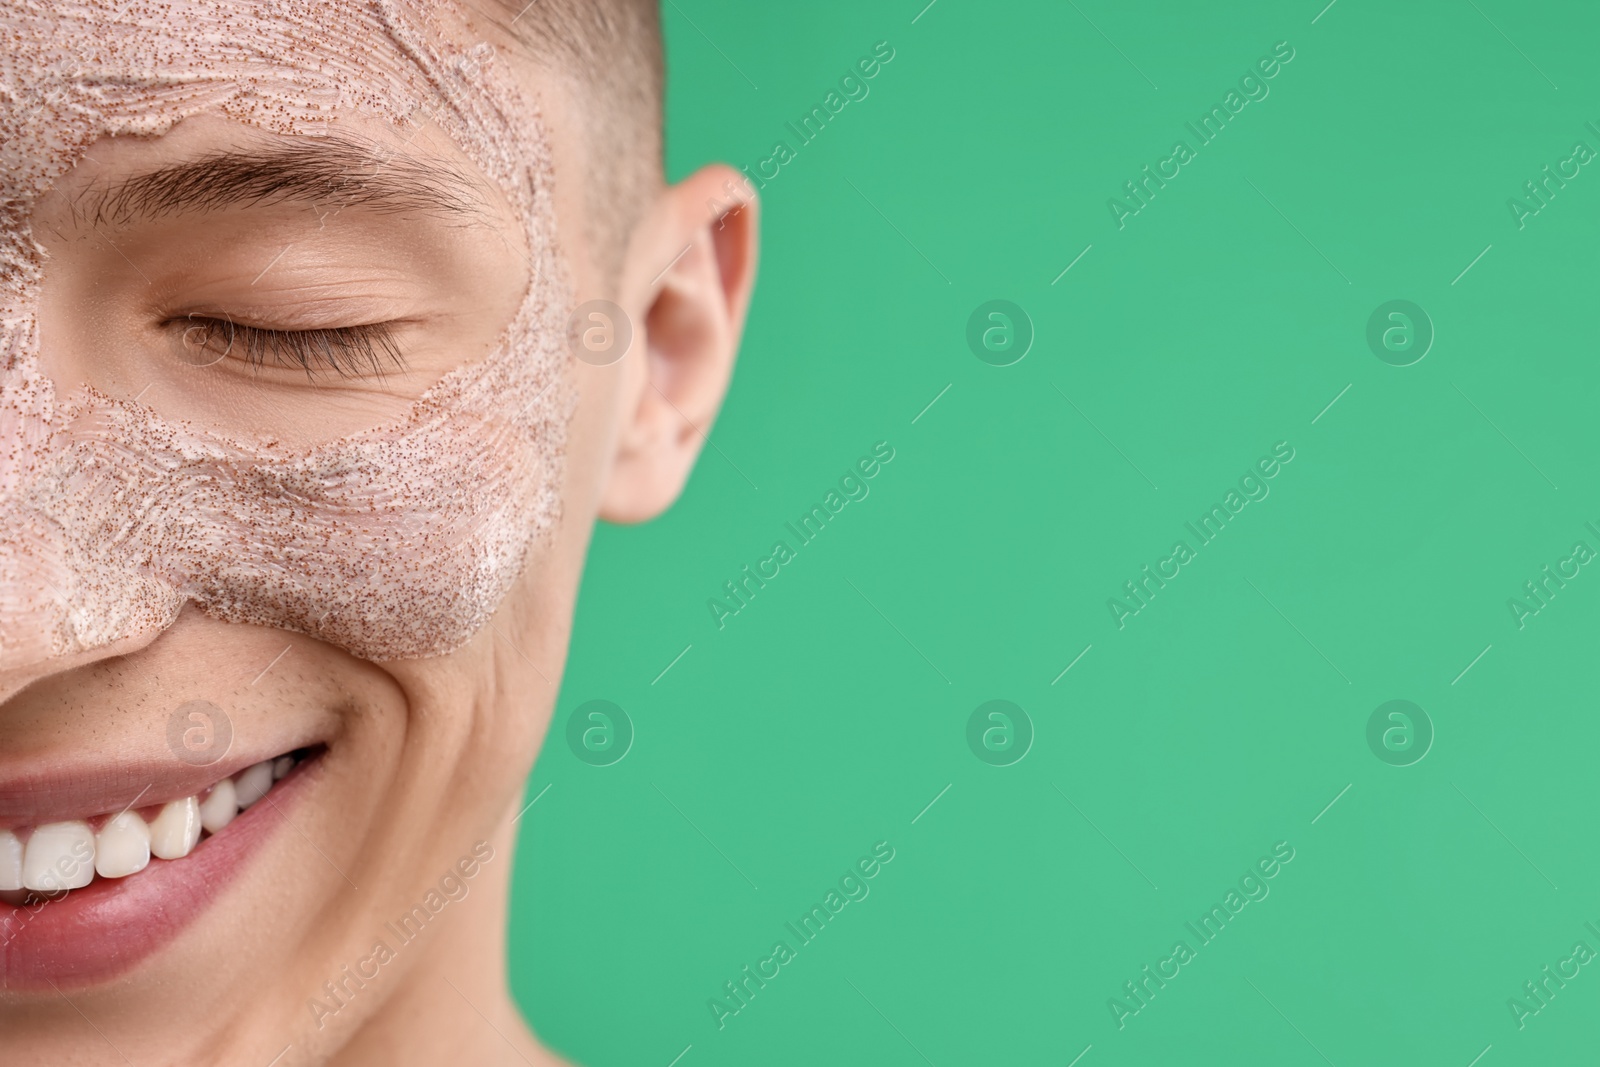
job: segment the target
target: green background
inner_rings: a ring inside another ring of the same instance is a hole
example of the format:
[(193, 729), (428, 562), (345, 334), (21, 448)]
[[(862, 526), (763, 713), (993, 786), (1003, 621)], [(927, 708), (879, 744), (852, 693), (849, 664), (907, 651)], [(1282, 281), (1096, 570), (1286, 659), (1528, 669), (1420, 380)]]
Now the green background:
[[(1600, 924), (1600, 853), (1592, 844), (1600, 578), (1587, 566), (1521, 628), (1506, 603), (1600, 524), (1593, 350), (1598, 166), (1586, 166), (1520, 230), (1506, 202), (1600, 124), (1593, 9), (1497, 0), (1193, 4), (899, 2), (784, 5), (678, 0), (667, 4), (670, 175), (719, 159), (755, 166), (878, 40), (896, 56), (764, 189), (762, 271), (732, 392), (683, 501), (656, 523), (598, 530), (579, 607), (571, 661), (522, 821), (511, 938), (513, 986), (543, 1039), (584, 1065), (1071, 1063), (1540, 1064), (1592, 1063), (1600, 1033), (1600, 966), (1586, 966), (1520, 1030), (1507, 1002)], [(896, 458), (721, 631), (706, 604), (881, 440)], [(880, 840), (896, 858), (722, 1030), (707, 1005)], [(1295, 459), (1123, 629), (1107, 605), (1281, 441)], [(1210, 944), (1119, 1030), (1107, 1002), (1176, 941), (1280, 840), (1296, 854)], [(1155, 163), (1280, 40), (1296, 54), (1226, 129), (1119, 231), (1106, 201)], [(617, 702), (637, 731), (627, 756), (609, 767), (581, 763), (565, 740), (568, 716), (592, 698)], [(1420, 363), (1395, 368), (1367, 348), (1367, 317), (1393, 298), (1424, 307), (1438, 335)], [(995, 368), (967, 348), (967, 317), (992, 298), (1025, 308), (1037, 336), (1024, 360)], [(1020, 704), (1037, 733), (1024, 759), (996, 768), (967, 748), (967, 718), (992, 698)], [(1392, 698), (1423, 707), (1437, 735), (1420, 763), (1392, 767), (1367, 746), (1367, 719)]]

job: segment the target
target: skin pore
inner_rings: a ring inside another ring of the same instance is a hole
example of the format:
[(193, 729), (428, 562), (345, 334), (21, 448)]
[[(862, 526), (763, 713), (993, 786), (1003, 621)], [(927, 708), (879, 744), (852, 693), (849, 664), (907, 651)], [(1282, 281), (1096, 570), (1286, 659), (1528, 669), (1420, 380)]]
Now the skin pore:
[[(730, 377), (755, 270), (756, 208), (751, 203), (719, 220), (707, 212), (735, 172), (714, 166), (659, 192), (634, 228), (614, 278), (589, 240), (591, 214), (610, 208), (586, 201), (587, 142), (570, 81), (537, 68), (486, 29), (478, 33), (541, 113), (551, 153), (551, 209), (561, 270), (573, 301), (612, 299), (634, 324), (634, 343), (624, 359), (603, 368), (570, 358), (562, 372), (575, 400), (567, 424), (557, 518), (491, 616), (459, 649), (427, 658), (373, 661), (291, 629), (223, 621), (187, 605), (167, 627), (0, 677), (0, 815), (11, 785), (46, 773), (68, 782), (105, 778), (116, 766), (172, 763), (167, 719), (184, 701), (201, 698), (227, 710), (235, 752), (251, 760), (314, 745), (322, 751), (279, 811), (261, 809), (262, 835), (201, 913), (146, 959), (106, 980), (0, 991), (0, 1060), (23, 1062), (206, 1064), (316, 1064), (556, 1063), (524, 1026), (505, 984), (504, 931), (516, 814), (556, 698), (583, 558), (595, 520), (642, 521), (668, 507), (682, 489)], [(292, 172), (295, 154), (334, 144), (243, 124), (218, 109), (201, 109), (158, 137), (105, 137), (30, 210), (32, 233), (46, 254), (39, 304), (40, 364), (62, 396), (81, 384), (152, 409), (166, 419), (288, 449), (314, 447), (402, 417), (445, 376), (490, 358), (536, 271), (518, 217), (494, 182), (435, 124), (404, 134), (356, 107), (334, 109), (339, 150), (390, 152), (392, 199), (381, 203), (307, 180), (302, 195), (116, 210), (111, 194), (160, 171), (241, 156), (266, 175)], [(385, 930), (470, 858), (476, 873), (416, 938), (400, 946)], [(308, 1007), (385, 938), (397, 949), (360, 988), (320, 1015)], [(290, 333), (375, 325), (387, 331), (358, 340), (288, 339)], [(26, 21), (33, 6), (0, 1), (7, 22)], [(345, 371), (298, 361), (332, 355)]]

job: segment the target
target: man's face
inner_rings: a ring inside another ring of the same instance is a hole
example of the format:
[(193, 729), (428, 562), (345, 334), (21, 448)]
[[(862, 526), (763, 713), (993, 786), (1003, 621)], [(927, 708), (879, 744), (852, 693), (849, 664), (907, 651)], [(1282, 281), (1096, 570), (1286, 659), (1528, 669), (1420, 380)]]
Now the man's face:
[[(0, 902), (0, 1020), (9, 1062), (80, 1051), (84, 1062), (264, 1062), (288, 1043), (301, 1063), (345, 1042), (421, 974), (438, 997), (493, 995), (513, 815), (556, 694), (583, 552), (613, 469), (628, 371), (570, 360), (564, 322), (578, 296), (599, 295), (575, 187), (576, 142), (532, 73), (478, 47), (472, 26), (437, 4), (202, 3), (134, 18), (110, 5), (0, 3), (0, 26), (21, 45), (0, 62), (5, 85), (41, 90), (0, 99), (6, 144), (0, 415), (0, 508), (9, 523), (0, 564), (0, 877), (13, 849), (28, 885)], [(473, 945), (476, 973), (437, 966), (449, 940)], [(102, 871), (83, 855), (93, 835)]]

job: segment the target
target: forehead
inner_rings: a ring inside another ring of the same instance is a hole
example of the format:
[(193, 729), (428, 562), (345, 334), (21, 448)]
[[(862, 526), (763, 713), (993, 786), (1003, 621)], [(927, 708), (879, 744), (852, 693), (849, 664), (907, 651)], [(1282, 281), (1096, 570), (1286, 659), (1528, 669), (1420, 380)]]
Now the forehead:
[(491, 45), (484, 41), (457, 5), (446, 0), (189, 0), (185, 2), (133, 3), (104, 0), (0, 0), (0, 190), (0, 202), (29, 203), (78, 162), (87, 146), (107, 136), (164, 134), (187, 117), (213, 113), (270, 133), (324, 137), (381, 125), (387, 136), (371, 139), (399, 153), (424, 131), (438, 131), (502, 192), (522, 217), (528, 219), (548, 155), (539, 116)]

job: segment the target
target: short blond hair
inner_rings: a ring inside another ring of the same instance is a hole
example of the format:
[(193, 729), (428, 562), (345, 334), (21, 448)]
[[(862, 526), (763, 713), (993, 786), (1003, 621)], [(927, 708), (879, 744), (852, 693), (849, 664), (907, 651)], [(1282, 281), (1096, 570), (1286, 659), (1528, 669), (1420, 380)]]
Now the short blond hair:
[(477, 11), (537, 62), (572, 79), (582, 112), (575, 117), (582, 128), (587, 156), (585, 179), (593, 208), (587, 223), (599, 265), (609, 278), (614, 278), (635, 223), (653, 200), (663, 181), (663, 115), (665, 66), (658, 0), (475, 0)]

